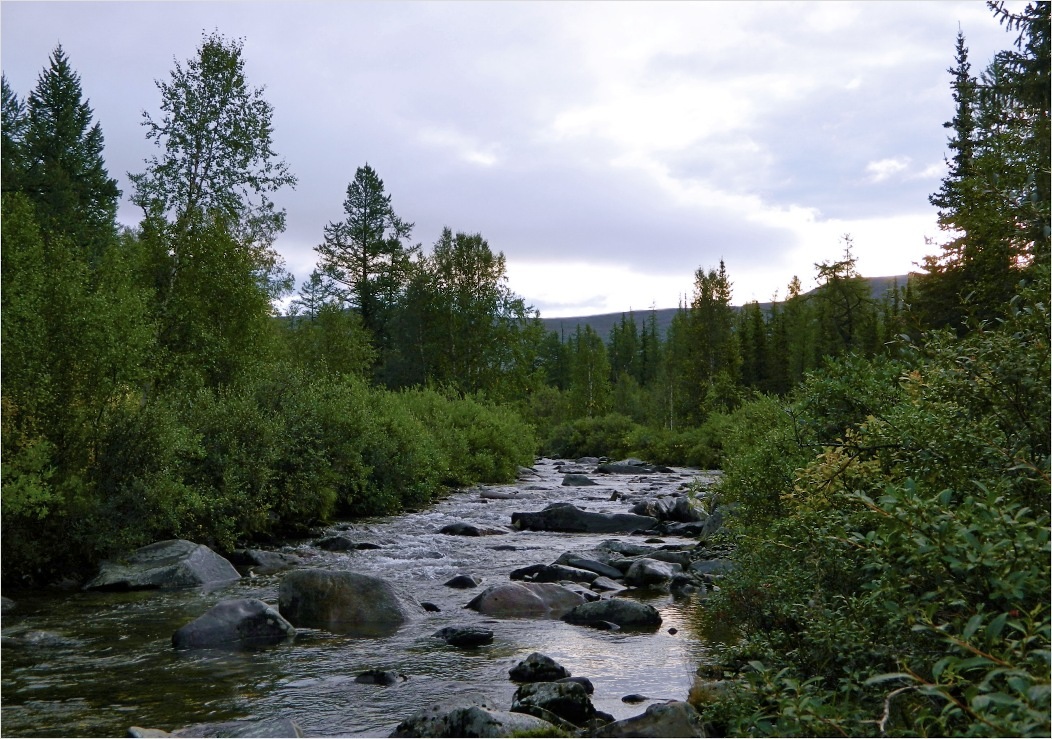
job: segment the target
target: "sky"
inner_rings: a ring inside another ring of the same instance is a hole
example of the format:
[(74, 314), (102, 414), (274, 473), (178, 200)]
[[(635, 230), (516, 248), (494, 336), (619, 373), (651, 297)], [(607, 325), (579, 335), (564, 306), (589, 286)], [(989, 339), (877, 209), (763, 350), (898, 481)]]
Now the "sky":
[(382, 2), (39, 2), (4, 0), (0, 5), (0, 63), (13, 91), (25, 98), (60, 42), (104, 133), (106, 165), (125, 195), (117, 218), (132, 227), (142, 215), (131, 203), (129, 173), (141, 172), (157, 146), (144, 138), (143, 110), (158, 118), (161, 82), (196, 53), (206, 32), (243, 39), (246, 77), (274, 107), (274, 147), (299, 181), (271, 196), (287, 213), (287, 228), (275, 245), (300, 283), (310, 275), (325, 225), (345, 218), (342, 203), (357, 168), (367, 163), (380, 175), (397, 215), (414, 224), (412, 240), (429, 250), (445, 227), (482, 236), (507, 259), (508, 286), (545, 318), (674, 307), (692, 292), (695, 271), (726, 263), (736, 304), (782, 296), (794, 274), (806, 289), (814, 285), (815, 264), (843, 256), (842, 236), (850, 233), (859, 270), (866, 276), (905, 274), (936, 248), (925, 240), (941, 238), (929, 198), (945, 173), (947, 131), (942, 124), (954, 116), (949, 77), (958, 29), (965, 34), (974, 73), (1014, 42), (981, 1), (835, 2), (515, 2), (510, 0)]

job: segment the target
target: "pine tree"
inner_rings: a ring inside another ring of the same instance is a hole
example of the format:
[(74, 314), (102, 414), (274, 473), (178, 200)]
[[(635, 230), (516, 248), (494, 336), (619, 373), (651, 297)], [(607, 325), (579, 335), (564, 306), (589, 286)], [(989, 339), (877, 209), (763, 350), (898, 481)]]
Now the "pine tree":
[(316, 247), (319, 257), (319, 267), (342, 289), (345, 300), (360, 313), (365, 328), (373, 334), (380, 349), (387, 349), (391, 344), (390, 325), (394, 310), (408, 284), (411, 273), (411, 259), (419, 250), (419, 246), (409, 246), (405, 243), (411, 234), (413, 225), (396, 216), (391, 204), (391, 195), (385, 193), (383, 182), (372, 168), (367, 164), (357, 169), (353, 181), (348, 185), (343, 205), (345, 220), (330, 223), (324, 227), (324, 242)]
[(25, 158), (25, 133), (28, 122), (25, 104), (11, 88), (5, 74), (0, 79), (2, 83), (2, 117), (0, 121), (0, 159), (2, 166), (0, 173), (0, 184), (4, 192), (23, 191), (26, 165)]
[(116, 233), (115, 218), (120, 193), (116, 181), (108, 176), (103, 159), (104, 140), (100, 124), (93, 121), (93, 112), (83, 95), (79, 76), (71, 67), (62, 47), (58, 45), (52, 54), (49, 66), (41, 74), (27, 101), (23, 148), (25, 172), (22, 187), (34, 204), (37, 220), (46, 238), (52, 234), (65, 235), (94, 262), (111, 243)]

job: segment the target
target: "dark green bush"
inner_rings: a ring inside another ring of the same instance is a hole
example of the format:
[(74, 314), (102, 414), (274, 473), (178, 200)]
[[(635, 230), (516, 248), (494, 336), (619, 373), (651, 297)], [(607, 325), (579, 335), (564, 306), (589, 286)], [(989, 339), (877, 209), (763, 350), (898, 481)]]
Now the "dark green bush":
[(629, 417), (615, 413), (602, 416), (581, 418), (561, 424), (555, 428), (545, 445), (545, 453), (564, 458), (575, 458), (585, 456), (601, 456), (624, 457), (630, 452), (632, 444), (632, 435), (637, 426)]

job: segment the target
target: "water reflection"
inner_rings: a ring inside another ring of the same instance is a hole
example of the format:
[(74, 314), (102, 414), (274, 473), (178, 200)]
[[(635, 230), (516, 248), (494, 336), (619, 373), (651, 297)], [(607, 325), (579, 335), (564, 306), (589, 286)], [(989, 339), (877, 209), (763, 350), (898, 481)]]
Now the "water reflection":
[[(563, 488), (551, 462), (538, 466), (544, 477), (528, 482), (530, 500), (484, 499), (475, 490), (454, 495), (425, 512), (356, 522), (340, 533), (380, 544), (382, 548), (338, 553), (322, 551), (305, 541), (286, 548), (312, 567), (348, 570), (387, 578), (409, 602), (434, 602), (441, 611), (413, 613), (413, 620), (393, 634), (377, 638), (352, 638), (316, 629), (299, 629), (294, 643), (252, 650), (172, 650), (172, 632), (228, 598), (258, 598), (274, 606), (282, 574), (247, 577), (213, 591), (19, 593), (17, 611), (4, 615), (0, 670), (4, 736), (124, 736), (131, 725), (173, 730), (190, 724), (238, 719), (291, 718), (310, 736), (385, 736), (410, 713), (458, 696), (482, 692), (498, 705), (509, 705), (515, 688), (507, 672), (529, 653), (540, 650), (595, 685), (595, 707), (620, 719), (640, 713), (645, 707), (622, 704), (621, 696), (637, 692), (653, 698), (685, 698), (705, 645), (693, 635), (695, 603), (655, 592), (638, 596), (660, 610), (665, 623), (654, 633), (604, 632), (551, 620), (491, 619), (462, 608), (479, 590), (455, 590), (441, 584), (462, 572), (480, 577), (484, 586), (506, 581), (509, 570), (532, 563), (549, 563), (566, 550), (587, 551), (610, 537), (523, 532), (485, 538), (438, 535), (440, 527), (460, 521), (489, 526), (508, 526), (512, 511), (538, 510), (550, 502), (569, 500), (593, 510), (624, 511), (624, 503), (610, 500), (612, 491), (633, 492), (659, 484), (671, 490), (690, 478), (689, 471), (663, 479), (611, 478), (604, 487), (581, 490)], [(456, 649), (431, 636), (440, 628), (456, 625), (482, 625), (494, 631), (493, 643), (472, 649)], [(408, 678), (390, 686), (358, 684), (353, 677), (369, 669), (392, 670)], [(642, 543), (642, 537), (618, 537)]]

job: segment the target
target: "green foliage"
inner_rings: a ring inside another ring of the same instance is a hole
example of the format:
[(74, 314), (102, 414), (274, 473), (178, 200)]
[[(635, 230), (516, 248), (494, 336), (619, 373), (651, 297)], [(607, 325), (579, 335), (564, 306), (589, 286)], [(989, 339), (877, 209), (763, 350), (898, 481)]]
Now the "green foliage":
[(636, 425), (629, 417), (616, 413), (601, 416), (580, 418), (560, 425), (554, 429), (546, 445), (546, 452), (555, 456), (571, 458), (608, 455), (617, 457), (627, 455)]
[(169, 81), (156, 81), (161, 97), (161, 121), (157, 121), (147, 112), (142, 116), (147, 138), (162, 148), (162, 155), (149, 158), (145, 172), (129, 176), (135, 187), (134, 200), (147, 217), (168, 220), (181, 233), (191, 230), (202, 213), (229, 224), (232, 236), (255, 249), (254, 260), (266, 276), (278, 265), (279, 256), (270, 248), (274, 237), (284, 229), (284, 211), (276, 209), (268, 194), (286, 186), (295, 186), (296, 179), (272, 149), (273, 109), (263, 96), (263, 88), (249, 88), (246, 83), (242, 40), (227, 40), (216, 32), (204, 35), (195, 55), (184, 64), (176, 62)]
[(906, 345), (901, 359), (866, 362), (850, 357), (830, 363), (801, 386), (787, 412), (764, 398), (742, 406), (725, 443), (726, 472), (720, 495), (741, 506), (732, 521), (737, 569), (706, 604), (705, 619), (736, 625), (737, 642), (722, 649), (720, 667), (745, 681), (741, 690), (705, 710), (728, 734), (757, 733), (785, 736), (844, 735), (982, 735), (1035, 736), (1049, 733), (1049, 632), (1050, 628), (1049, 469), (1050, 407), (1048, 277), (1038, 272), (1038, 279), (1022, 288), (1002, 326), (973, 330), (962, 342), (946, 332), (926, 334), (917, 345)]
[(365, 328), (370, 332), (381, 351), (389, 347), (391, 312), (407, 286), (411, 272), (411, 258), (420, 246), (408, 246), (404, 243), (411, 235), (413, 224), (403, 220), (396, 215), (391, 204), (391, 195), (385, 193), (384, 184), (375, 171), (367, 164), (356, 170), (355, 177), (348, 185), (343, 205), (345, 220), (330, 223), (324, 227), (324, 241), (315, 248), (319, 255), (319, 268), (337, 287), (342, 301), (359, 310)]

